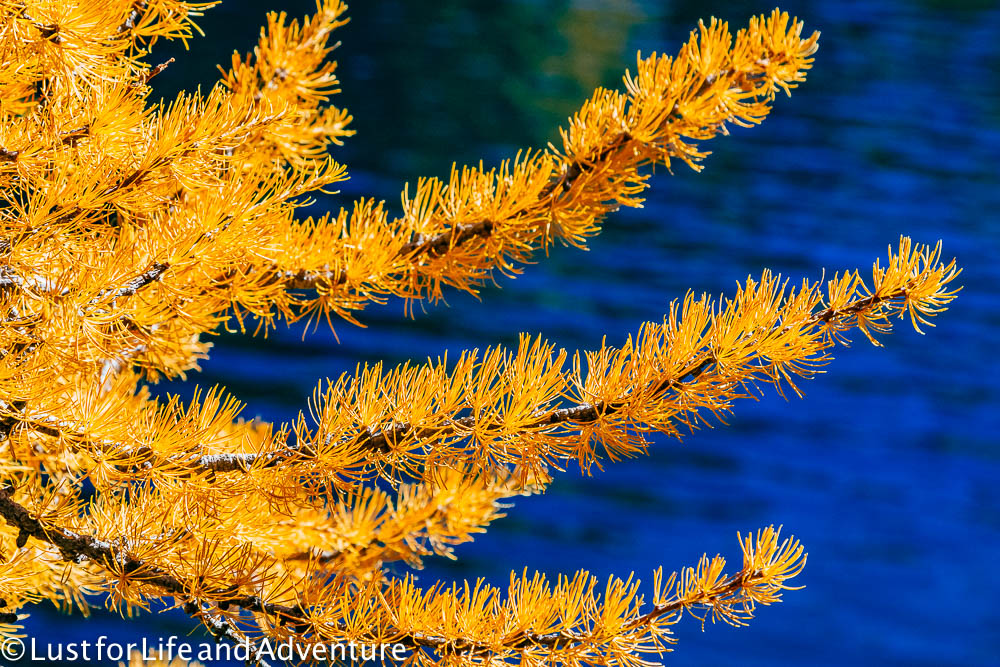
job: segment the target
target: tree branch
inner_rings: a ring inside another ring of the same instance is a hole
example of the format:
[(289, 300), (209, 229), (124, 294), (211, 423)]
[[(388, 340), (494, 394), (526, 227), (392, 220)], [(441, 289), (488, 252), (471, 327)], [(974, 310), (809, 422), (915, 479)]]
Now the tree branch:
[[(96, 444), (104, 451), (137, 457), (130, 465), (137, 465), (146, 461), (184, 468), (192, 472), (202, 471), (211, 473), (244, 472), (254, 468), (265, 469), (285, 465), (317, 456), (316, 446), (304, 443), (291, 443), (278, 450), (260, 453), (230, 453), (180, 457), (158, 457), (147, 447), (132, 449), (121, 443), (94, 440), (84, 433), (74, 433), (70, 425), (48, 422), (26, 422), (27, 426), (39, 432), (54, 436), (62, 435)], [(500, 424), (477, 424), (477, 416), (469, 415), (436, 427), (418, 428), (408, 423), (396, 423), (377, 430), (368, 429), (367, 433), (356, 440), (355, 444), (362, 448), (377, 452), (386, 453), (403, 439), (420, 440), (435, 438), (477, 428), (480, 432), (500, 428)], [(627, 396), (618, 401), (609, 402), (581, 403), (554, 409), (536, 410), (537, 419), (525, 428), (534, 429), (568, 423), (589, 424), (616, 413), (627, 405)], [(909, 286), (881, 298), (873, 295), (856, 300), (839, 309), (828, 308), (817, 312), (802, 322), (804, 326), (829, 323), (835, 320), (853, 316), (876, 305), (905, 297)], [(677, 377), (665, 379), (649, 389), (654, 394), (679, 389), (696, 381), (716, 362), (709, 352), (699, 360), (697, 355), (689, 367)], [(786, 331), (793, 325), (787, 324), (778, 330)]]
[[(489, 238), (496, 226), (496, 220), (482, 220), (477, 222), (457, 226), (428, 238), (418, 234), (400, 248), (399, 258), (413, 260), (423, 257), (434, 258), (443, 255), (449, 250), (478, 238)], [(525, 206), (520, 214), (514, 214), (511, 218), (516, 220), (523, 212), (542, 204), (551, 197), (558, 197), (569, 191), (577, 180), (600, 164), (610, 159), (615, 152), (627, 150), (633, 138), (629, 131), (624, 130), (612, 136), (605, 147), (592, 158), (576, 159), (566, 163), (560, 174), (552, 179), (539, 193), (538, 199)], [(331, 287), (346, 283), (346, 272), (312, 271), (301, 270), (280, 272), (288, 287), (294, 289), (315, 289), (321, 282)], [(715, 82), (734, 73), (730, 68), (709, 74), (693, 96), (697, 98), (707, 93)], [(665, 126), (678, 112), (679, 106), (676, 102), (664, 121)], [(750, 80), (761, 77), (745, 72), (743, 78)], [(767, 59), (760, 59), (757, 64), (764, 64)]]
[(122, 35), (123, 33), (130, 32), (134, 29), (139, 19), (147, 6), (147, 0), (140, 0), (134, 3), (126, 18), (116, 31), (116, 36)]

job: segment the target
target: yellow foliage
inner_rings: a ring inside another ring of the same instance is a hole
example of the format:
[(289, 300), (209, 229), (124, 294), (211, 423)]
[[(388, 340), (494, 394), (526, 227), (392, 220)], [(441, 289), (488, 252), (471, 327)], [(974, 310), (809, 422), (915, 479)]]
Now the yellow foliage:
[(329, 149), (351, 135), (349, 112), (329, 103), (338, 88), (330, 35), (347, 21), (342, 1), (318, 0), (316, 14), (300, 22), (272, 12), (252, 54), (235, 55), (216, 86), (165, 102), (150, 101), (150, 80), (170, 64), (149, 60), (157, 39), (189, 39), (197, 30), (191, 19), (213, 4), (168, 0), (0, 1), (0, 474), (0, 634), (13, 637), (25, 606), (43, 600), (85, 611), (95, 597), (122, 613), (164, 604), (182, 608), (217, 637), (234, 641), (293, 638), (297, 643), (399, 642), (409, 647), (409, 664), (639, 664), (675, 643), (671, 628), (685, 612), (743, 626), (759, 604), (775, 603), (806, 562), (802, 545), (769, 527), (741, 540), (743, 567), (727, 575), (719, 555), (669, 576), (656, 571), (650, 606), (634, 577), (602, 583), (585, 571), (550, 582), (541, 574), (512, 574), (506, 592), (481, 583), (421, 589), (396, 563), (418, 568), (426, 556), (447, 555), (502, 515), (504, 499), (541, 491), (573, 460), (585, 471), (647, 451), (651, 431), (680, 436), (770, 384), (781, 393), (831, 360), (831, 349), (855, 328), (873, 342), (900, 316), (924, 326), (955, 297), (956, 263), (941, 261), (941, 250), (901, 240), (866, 279), (857, 271), (794, 286), (765, 270), (727, 298), (687, 295), (620, 345), (572, 353), (525, 335), (516, 349), (492, 348), (389, 369), (378, 363), (321, 384), (296, 422), (279, 425), (239, 419), (242, 403), (216, 387), (188, 401), (152, 399), (145, 383), (194, 371), (211, 346), (204, 338), (225, 326), (268, 328), (281, 319), (355, 317), (367, 304), (392, 297), (436, 302), (446, 287), (475, 291), (498, 273), (509, 275), (556, 242), (582, 247), (616, 207), (641, 205), (652, 165), (701, 167), (704, 140), (763, 121), (777, 95), (804, 81), (819, 39), (778, 9), (732, 34), (725, 22), (701, 23), (676, 55), (639, 56), (621, 91), (598, 89), (561, 131), (561, 145), (522, 153), (496, 167), (455, 167), (448, 179), (427, 178), (403, 190), (399, 216), (370, 198), (317, 220), (295, 216), (310, 196), (348, 177)]

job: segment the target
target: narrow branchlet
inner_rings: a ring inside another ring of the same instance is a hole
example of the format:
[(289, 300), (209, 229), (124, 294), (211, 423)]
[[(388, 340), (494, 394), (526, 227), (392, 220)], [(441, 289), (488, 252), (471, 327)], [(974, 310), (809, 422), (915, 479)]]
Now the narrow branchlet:
[[(403, 216), (393, 219), (366, 204), (332, 219), (316, 221), (287, 231), (285, 253), (273, 267), (261, 266), (260, 270), (274, 272), (291, 289), (316, 289), (317, 295), (299, 300), (288, 314), (293, 317), (335, 314), (354, 320), (351, 312), (388, 296), (437, 301), (445, 285), (473, 292), (496, 273), (516, 274), (520, 265), (556, 241), (579, 247), (600, 230), (603, 217), (620, 206), (640, 206), (649, 175), (643, 167), (680, 161), (697, 170), (706, 154), (696, 143), (727, 132), (727, 123), (746, 126), (760, 123), (769, 112), (777, 90), (788, 92), (804, 79), (817, 47), (818, 33), (803, 38), (802, 24), (777, 11), (768, 17), (756, 17), (733, 37), (724, 21), (701, 24), (676, 56), (656, 55), (638, 59), (636, 74), (625, 74), (626, 93), (600, 89), (561, 130), (562, 146), (536, 152), (526, 151), (495, 169), (456, 167), (447, 181), (425, 179), (403, 193)], [(364, 271), (347, 270), (356, 265), (364, 266)]]

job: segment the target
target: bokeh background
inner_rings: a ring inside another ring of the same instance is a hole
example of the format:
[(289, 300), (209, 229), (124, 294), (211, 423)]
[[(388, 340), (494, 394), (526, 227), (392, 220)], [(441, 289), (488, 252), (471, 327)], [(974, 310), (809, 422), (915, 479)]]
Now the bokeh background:
[[(1000, 576), (998, 361), (1000, 222), (1000, 7), (991, 1), (924, 0), (794, 1), (781, 6), (823, 32), (813, 72), (791, 98), (780, 98), (764, 125), (712, 141), (704, 172), (656, 173), (645, 208), (613, 214), (587, 253), (566, 248), (476, 298), (451, 292), (447, 303), (405, 319), (400, 301), (364, 312), (365, 329), (339, 323), (335, 333), (282, 329), (268, 339), (222, 335), (201, 374), (156, 390), (189, 396), (195, 385), (223, 384), (249, 403), (245, 415), (280, 421), (293, 418), (319, 379), (351, 371), (359, 361), (423, 359), (451, 350), (515, 342), (518, 332), (540, 333), (569, 350), (618, 342), (690, 289), (720, 293), (767, 266), (795, 279), (869, 265), (904, 233), (923, 243), (943, 240), (945, 253), (961, 260), (965, 290), (924, 337), (903, 322), (880, 350), (859, 339), (818, 378), (805, 384), (805, 401), (772, 396), (739, 405), (728, 426), (701, 430), (681, 443), (660, 437), (650, 457), (623, 462), (590, 479), (571, 469), (542, 496), (520, 500), (476, 542), (458, 548), (458, 561), (434, 561), (420, 574), (423, 582), (483, 577), (502, 586), (511, 569), (539, 569), (551, 575), (586, 568), (601, 576), (636, 572), (646, 580), (659, 564), (671, 570), (694, 562), (705, 551), (739, 558), (736, 534), (774, 523), (801, 538), (810, 553), (800, 590), (741, 630), (686, 621), (676, 628), (681, 641), (666, 662), (676, 665), (1000, 664)], [(700, 17), (719, 16), (736, 28), (773, 5), (748, 2), (608, 0), (479, 2), (356, 1), (337, 54), (344, 91), (337, 101), (354, 112), (357, 135), (336, 153), (352, 173), (339, 195), (319, 198), (317, 213), (371, 195), (397, 206), (402, 185), (422, 175), (446, 176), (453, 162), (493, 164), (523, 148), (544, 146), (596, 85), (616, 86), (638, 51), (675, 51)], [(183, 48), (164, 44), (157, 55), (179, 57), (156, 81), (158, 95), (212, 83), (232, 51), (252, 48), (267, 9), (278, 5), (297, 16), (310, 10), (312, 2), (226, 1), (199, 22), (207, 36)], [(28, 633), (67, 640), (105, 633), (120, 641), (185, 633), (191, 625), (179, 614), (144, 615), (128, 623), (104, 612), (84, 623), (38, 608), (28, 622)]]

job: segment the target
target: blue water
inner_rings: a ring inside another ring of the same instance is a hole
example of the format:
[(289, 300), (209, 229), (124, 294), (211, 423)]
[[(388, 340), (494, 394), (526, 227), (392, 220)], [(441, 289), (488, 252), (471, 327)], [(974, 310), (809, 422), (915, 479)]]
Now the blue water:
[[(340, 323), (335, 334), (282, 330), (267, 340), (221, 337), (196, 383), (227, 385), (249, 404), (245, 415), (288, 420), (301, 408), (317, 380), (352, 370), (358, 361), (421, 359), (451, 350), (514, 342), (519, 332), (540, 333), (566, 349), (595, 348), (605, 333), (614, 344), (690, 289), (719, 293), (768, 266), (794, 279), (869, 265), (904, 233), (923, 243), (937, 241), (964, 266), (962, 295), (923, 337), (903, 322), (880, 350), (859, 339), (805, 388), (806, 400), (775, 398), (739, 404), (728, 426), (700, 430), (682, 443), (659, 437), (650, 457), (613, 465), (592, 479), (568, 471), (543, 496), (520, 500), (485, 536), (457, 549), (458, 561), (434, 561), (420, 574), (422, 582), (482, 577), (503, 585), (510, 570), (539, 569), (551, 575), (584, 567), (600, 575), (638, 573), (648, 582), (653, 568), (692, 565), (704, 550), (740, 559), (735, 535), (774, 523), (803, 539), (810, 563), (780, 606), (763, 609), (747, 629), (680, 623), (673, 665), (1000, 664), (1000, 583), (995, 563), (1000, 554), (998, 363), (1000, 211), (1000, 10), (994, 2), (797, 2), (784, 5), (823, 33), (814, 71), (790, 99), (781, 98), (764, 125), (713, 141), (704, 172), (657, 173), (645, 208), (615, 213), (587, 252), (563, 249), (477, 300), (461, 293), (407, 321), (398, 302), (363, 313), (364, 330)], [(421, 175), (446, 175), (452, 161), (499, 160), (525, 145), (543, 145), (588, 91), (598, 84), (614, 85), (620, 69), (634, 63), (634, 50), (674, 50), (698, 17), (715, 14), (737, 25), (771, 5), (712, 2), (632, 2), (617, 2), (407, 3), (356, 3), (339, 52), (345, 104), (354, 112), (358, 133), (339, 154), (353, 173), (340, 196), (320, 200), (317, 209), (336, 207), (358, 196), (380, 196), (396, 207), (402, 184)], [(203, 22), (209, 36), (162, 76), (164, 92), (186, 80), (211, 80), (213, 64), (254, 39), (262, 14), (249, 2), (214, 9)], [(122, 639), (185, 631), (183, 617), (142, 616), (126, 624), (106, 615), (82, 624), (39, 610), (28, 622), (29, 634), (91, 636), (97, 628)], [(193, 382), (166, 388), (189, 396)], [(285, 5), (303, 13), (311, 2)]]

